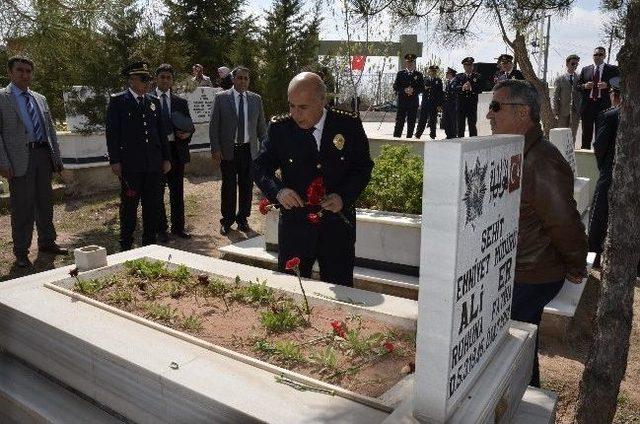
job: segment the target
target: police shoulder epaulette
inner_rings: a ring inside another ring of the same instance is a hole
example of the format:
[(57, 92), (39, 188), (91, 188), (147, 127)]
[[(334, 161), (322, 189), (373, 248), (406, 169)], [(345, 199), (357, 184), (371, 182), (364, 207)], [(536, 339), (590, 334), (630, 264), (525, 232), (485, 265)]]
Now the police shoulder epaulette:
[(339, 115), (354, 118), (359, 118), (359, 116), (358, 114), (354, 112), (336, 108), (331, 108), (331, 111)]
[(285, 114), (276, 115), (272, 116), (270, 120), (272, 123), (276, 123), (283, 122), (291, 118), (291, 116), (289, 113), (285, 113)]
[(111, 97), (118, 97), (123, 95), (127, 92), (126, 91), (122, 91), (120, 92), (111, 94)]

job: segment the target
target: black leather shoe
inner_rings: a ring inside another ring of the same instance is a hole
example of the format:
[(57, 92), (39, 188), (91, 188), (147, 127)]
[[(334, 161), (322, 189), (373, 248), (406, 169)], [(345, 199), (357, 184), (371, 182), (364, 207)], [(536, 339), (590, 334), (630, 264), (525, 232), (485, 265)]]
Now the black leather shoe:
[(28, 268), (32, 266), (32, 264), (28, 257), (29, 256), (23, 255), (19, 256), (16, 256), (15, 265), (21, 268)]
[(166, 243), (169, 242), (169, 238), (167, 233), (165, 232), (160, 232), (157, 234), (157, 238), (158, 242), (162, 243)]
[(64, 248), (62, 248), (56, 244), (55, 243), (50, 245), (44, 246), (39, 246), (39, 252), (52, 253), (50, 254), (60, 255), (64, 255), (68, 254), (68, 250)]
[(244, 232), (250, 232), (251, 230), (250, 225), (249, 227), (248, 223), (238, 223), (237, 228), (239, 231)]
[(220, 228), (220, 234), (222, 235), (226, 235), (231, 231), (231, 227), (230, 226), (222, 225)]
[(178, 237), (185, 239), (191, 239), (191, 237), (192, 237), (190, 233), (183, 231), (179, 232), (172, 232), (172, 234)]

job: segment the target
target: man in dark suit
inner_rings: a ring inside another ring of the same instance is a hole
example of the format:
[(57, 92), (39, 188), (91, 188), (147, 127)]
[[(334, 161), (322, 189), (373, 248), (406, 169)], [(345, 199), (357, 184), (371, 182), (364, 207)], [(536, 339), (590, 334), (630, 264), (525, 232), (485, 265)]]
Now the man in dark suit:
[(596, 121), (596, 132), (593, 147), (599, 173), (599, 177), (596, 184), (589, 225), (589, 251), (596, 252), (596, 257), (594, 261), (594, 267), (599, 268), (606, 235), (608, 220), (608, 193), (611, 186), (617, 134), (621, 101), (620, 90), (620, 77), (615, 77), (609, 80), (611, 108), (600, 113)]
[(138, 203), (142, 202), (143, 231), (142, 245), (155, 244), (158, 222), (158, 201), (165, 174), (170, 171), (171, 167), (167, 135), (167, 131), (164, 127), (161, 116), (161, 106), (158, 98), (148, 93), (151, 79), (148, 64), (143, 61), (132, 63), (123, 69), (122, 74), (127, 79), (128, 90), (112, 95), (107, 110), (106, 136), (109, 159), (113, 173), (121, 180), (120, 229), (120, 242), (122, 251), (131, 249), (133, 242), (133, 234), (136, 226)]
[(0, 89), (0, 174), (8, 180), (10, 195), (11, 223), (13, 250), (16, 259), (15, 263), (19, 268), (32, 266), (28, 255), (32, 240), (34, 220), (37, 228), (39, 252), (45, 252), (66, 255), (67, 251), (56, 244), (56, 231), (53, 223), (52, 174), (63, 170), (56, 133), (45, 97), (30, 89), (34, 71), (34, 63), (25, 56), (14, 56), (7, 61), (7, 70), (11, 82), (6, 88)]
[(420, 138), (428, 122), (430, 131), (430, 138), (435, 140), (436, 136), (437, 118), (438, 112), (442, 110), (443, 96), (443, 85), (442, 81), (437, 75), (439, 68), (436, 64), (428, 67), (428, 76), (424, 80), (424, 85), (419, 119), (416, 134), (416, 138)]
[(513, 62), (513, 56), (508, 54), (501, 54), (498, 58), (498, 70), (494, 76), (494, 84), (506, 80), (512, 79), (521, 80), (525, 80), (524, 76), (521, 71), (515, 68)]
[(162, 184), (160, 195), (160, 205), (158, 231), (158, 240), (163, 243), (168, 241), (167, 231), (168, 225), (164, 201), (164, 186), (168, 185), (169, 191), (171, 214), (171, 233), (179, 237), (187, 239), (191, 237), (185, 230), (184, 201), (184, 174), (185, 164), (190, 161), (189, 144), (191, 140), (192, 133), (181, 131), (174, 127), (171, 116), (174, 112), (190, 118), (188, 102), (184, 99), (173, 94), (171, 90), (173, 84), (174, 70), (170, 64), (161, 64), (156, 70), (156, 88), (152, 93), (160, 99), (161, 111), (160, 116), (168, 138), (171, 165), (171, 169), (166, 175), (166, 184)]
[(424, 79), (422, 73), (416, 70), (416, 54), (405, 54), (405, 61), (406, 69), (402, 70), (397, 73), (393, 85), (393, 89), (397, 95), (397, 110), (393, 137), (401, 137), (404, 124), (406, 119), (407, 127), (407, 138), (412, 138), (415, 126), (418, 107), (419, 103), (418, 96), (422, 91), (424, 87)]
[(593, 55), (594, 64), (585, 67), (581, 70), (578, 84), (582, 92), (581, 116), (582, 124), (582, 149), (591, 149), (594, 125), (596, 118), (600, 112), (609, 108), (611, 104), (609, 97), (610, 82), (611, 78), (620, 76), (618, 67), (604, 63), (606, 52), (605, 47), (595, 47)]
[[(326, 282), (349, 286), (353, 285), (353, 270), (355, 258), (355, 237), (356, 231), (355, 202), (370, 180), (373, 163), (369, 154), (369, 144), (360, 119), (354, 113), (333, 109), (326, 109), (326, 88), (319, 75), (309, 72), (303, 72), (292, 79), (288, 87), (289, 114), (272, 118), (268, 133), (259, 156), (254, 162), (256, 183), (270, 202), (281, 204), (278, 238), (279, 251), (278, 270), (285, 271), (286, 262), (293, 257), (301, 258), (300, 269), (302, 276), (310, 278), (314, 262), (318, 259), (321, 279)], [(308, 192), (313, 182), (317, 182), (320, 176), (326, 193), (322, 199), (313, 199), (314, 193)], [(281, 177), (276, 176), (277, 169), (281, 169)]]
[(250, 79), (249, 68), (237, 67), (231, 72), (234, 87), (217, 94), (214, 99), (209, 129), (212, 158), (215, 167), (219, 165), (222, 173), (221, 202), (222, 215), (220, 233), (224, 235), (228, 234), (233, 223), (237, 223), (238, 230), (246, 233), (251, 230), (248, 224), (248, 218), (251, 213), (253, 181), (251, 174), (252, 160), (257, 157), (260, 146), (266, 135), (266, 129), (261, 96), (248, 90)]
[(465, 57), (462, 62), (465, 72), (457, 74), (455, 78), (455, 84), (458, 95), (457, 116), (457, 125), (458, 137), (464, 137), (465, 133), (465, 126), (468, 122), (469, 132), (469, 136), (477, 136), (477, 112), (478, 96), (482, 91), (482, 76), (478, 73), (474, 71), (474, 57)]
[(566, 57), (566, 73), (560, 76), (555, 80), (554, 87), (554, 93), (552, 101), (552, 108), (559, 128), (571, 128), (574, 144), (575, 142), (580, 117), (579, 115), (581, 107), (582, 95), (581, 90), (578, 85), (578, 75), (575, 73), (581, 57), (573, 54)]

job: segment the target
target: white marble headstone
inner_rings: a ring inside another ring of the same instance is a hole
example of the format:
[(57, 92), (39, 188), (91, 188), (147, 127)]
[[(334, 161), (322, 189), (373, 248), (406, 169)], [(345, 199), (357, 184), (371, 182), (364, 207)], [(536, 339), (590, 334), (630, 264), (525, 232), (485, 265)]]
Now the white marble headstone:
[(194, 123), (209, 123), (215, 94), (223, 90), (219, 87), (196, 87), (193, 92), (180, 93), (179, 95), (188, 101), (190, 115)]
[(549, 141), (558, 149), (569, 164), (575, 177), (576, 174), (576, 163), (574, 146), (574, 142), (571, 129), (567, 128), (555, 128), (550, 130), (549, 137)]
[(425, 143), (424, 177), (418, 325), (416, 363), (415, 405), (414, 416), (420, 420), (432, 423), (445, 423), (502, 342), (509, 327), (517, 241), (524, 138), (520, 136), (502, 135), (449, 140), (436, 143)]

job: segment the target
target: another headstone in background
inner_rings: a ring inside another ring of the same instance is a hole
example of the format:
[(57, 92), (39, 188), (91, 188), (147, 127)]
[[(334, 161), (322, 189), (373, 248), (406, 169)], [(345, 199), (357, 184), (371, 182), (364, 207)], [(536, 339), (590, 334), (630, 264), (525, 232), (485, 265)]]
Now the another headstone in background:
[(190, 114), (194, 124), (203, 123), (209, 123), (212, 108), (215, 95), (222, 90), (220, 87), (197, 87), (191, 92), (178, 93), (178, 95), (184, 98), (188, 101)]

